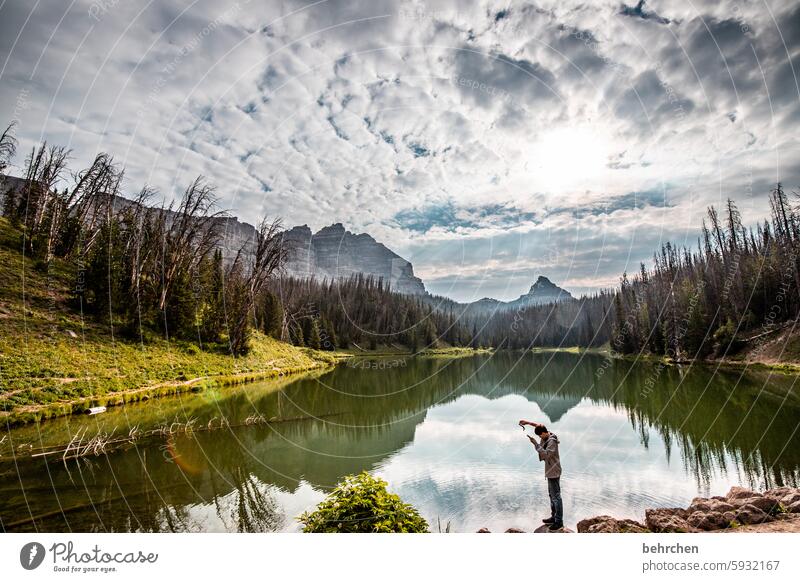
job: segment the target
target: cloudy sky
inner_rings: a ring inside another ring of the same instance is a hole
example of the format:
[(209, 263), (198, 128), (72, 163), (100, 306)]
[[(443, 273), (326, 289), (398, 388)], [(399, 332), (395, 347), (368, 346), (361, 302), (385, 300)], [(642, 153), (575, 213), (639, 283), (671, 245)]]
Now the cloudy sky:
[(287, 225), (307, 224), (314, 229), (339, 221), (355, 232), (368, 232), (411, 261), (430, 291), (460, 299), (517, 297), (542, 273), (576, 294), (614, 285), (624, 270), (636, 270), (664, 240), (694, 244), (705, 207), (732, 198), (738, 203), (746, 223), (752, 224), (766, 216), (768, 190), (779, 179), (790, 189), (800, 188), (800, 88), (800, 3), (783, 1), (654, 1), (625, 4), (619, 2), (391, 1), (383, 0), (291, 2), (249, 0), (180, 2), (0, 0), (0, 123), (17, 119), (21, 154), (16, 158), (17, 173), (27, 150), (42, 139), (71, 147), (75, 170), (103, 150), (126, 167), (125, 191), (132, 192), (149, 183), (170, 200), (198, 173), (216, 183), (222, 206), (250, 223), (262, 215), (281, 216)]

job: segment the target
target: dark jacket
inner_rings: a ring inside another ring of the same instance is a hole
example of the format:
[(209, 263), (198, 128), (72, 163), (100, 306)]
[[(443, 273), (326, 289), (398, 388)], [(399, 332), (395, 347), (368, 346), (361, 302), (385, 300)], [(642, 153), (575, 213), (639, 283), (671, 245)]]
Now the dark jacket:
[(545, 478), (556, 478), (560, 477), (562, 472), (559, 451), (559, 442), (558, 437), (554, 434), (550, 433), (547, 439), (541, 444), (533, 442), (535, 448), (539, 456), (539, 460), (545, 462)]

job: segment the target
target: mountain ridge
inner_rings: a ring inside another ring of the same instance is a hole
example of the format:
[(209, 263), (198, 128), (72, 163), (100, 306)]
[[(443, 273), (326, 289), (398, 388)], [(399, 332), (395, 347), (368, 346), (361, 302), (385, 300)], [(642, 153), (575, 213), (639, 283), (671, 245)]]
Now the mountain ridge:
[[(288, 275), (303, 278), (313, 277), (319, 279), (343, 279), (360, 274), (382, 279), (396, 292), (432, 298), (421, 279), (415, 275), (412, 263), (399, 255), (368, 233), (352, 233), (339, 221), (313, 232), (307, 224), (291, 227), (284, 231), (288, 254), (285, 271)], [(451, 302), (477, 311), (503, 310), (559, 302), (574, 298), (569, 292), (557, 286), (545, 276), (539, 276), (526, 293), (509, 302), (487, 297), (469, 303)], [(251, 243), (257, 233), (254, 226), (231, 215), (215, 217), (223, 234), (220, 244), (225, 260), (231, 260), (241, 248)], [(8, 191), (22, 188), (24, 178), (0, 174), (0, 200)], [(118, 210), (138, 202), (117, 195), (112, 203)]]

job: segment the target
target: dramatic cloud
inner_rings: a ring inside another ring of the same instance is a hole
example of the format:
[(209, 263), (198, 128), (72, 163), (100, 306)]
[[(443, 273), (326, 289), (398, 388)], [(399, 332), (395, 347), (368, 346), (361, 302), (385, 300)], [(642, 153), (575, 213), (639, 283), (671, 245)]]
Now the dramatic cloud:
[(221, 206), (251, 222), (262, 214), (283, 216), (286, 223), (320, 227), (337, 221), (371, 234), (411, 260), (432, 291), (462, 298), (519, 296), (540, 273), (577, 293), (613, 284), (624, 270), (635, 270), (665, 240), (694, 245), (704, 208), (733, 197), (748, 224), (764, 218), (768, 189), (779, 179), (791, 189), (800, 186), (800, 147), (795, 129), (800, 119), (800, 93), (796, 63), (800, 55), (800, 7), (784, 2), (622, 2), (378, 1), (256, 2), (252, 0), (134, 3), (106, 0), (32, 3), (10, 0), (0, 5), (0, 121), (18, 119), (21, 153), (44, 139), (71, 147), (75, 169), (101, 151), (109, 151), (126, 169), (125, 188), (131, 193), (147, 182), (172, 199), (194, 175), (204, 174), (217, 184)]

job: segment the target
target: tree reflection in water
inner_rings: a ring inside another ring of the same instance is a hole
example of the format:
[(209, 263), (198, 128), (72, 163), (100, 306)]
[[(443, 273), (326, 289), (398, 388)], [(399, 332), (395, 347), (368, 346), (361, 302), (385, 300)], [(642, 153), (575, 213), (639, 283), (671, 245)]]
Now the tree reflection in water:
[[(21, 459), (15, 464), (0, 461), (0, 523), (6, 531), (277, 531), (292, 526), (294, 514), (288, 515), (277, 499), (297, 494), (303, 482), (319, 493), (334, 486), (345, 475), (380, 467), (411, 447), (430, 414), (467, 396), (494, 400), (512, 395), (536, 405), (549, 424), (565, 426), (577, 406), (624, 412), (643, 449), (651, 450), (656, 434), (663, 444), (655, 448), (668, 459), (678, 453), (685, 474), (691, 476), (699, 490), (721, 475), (755, 488), (800, 484), (800, 400), (794, 376), (696, 366), (668, 367), (565, 353), (525, 354), (502, 352), (491, 355), (453, 359), (408, 359), (405, 366), (378, 369), (343, 365), (325, 374), (280, 384), (264, 383), (226, 391), (176, 398), (110, 411), (101, 419), (62, 419), (13, 431), (5, 441), (15, 443), (51, 438), (58, 443), (85, 423), (103, 423), (103, 430), (126, 432), (131, 425), (152, 426), (177, 417), (204, 423), (223, 416), (234, 423), (257, 413), (269, 418), (337, 415), (324, 418), (179, 436), (165, 443), (143, 443), (126, 451), (65, 464)], [(499, 445), (500, 454), (483, 460), (487, 464), (503, 462), (504, 448)], [(612, 443), (619, 435), (600, 432), (598, 437)], [(0, 459), (11, 459), (6, 450)]]

